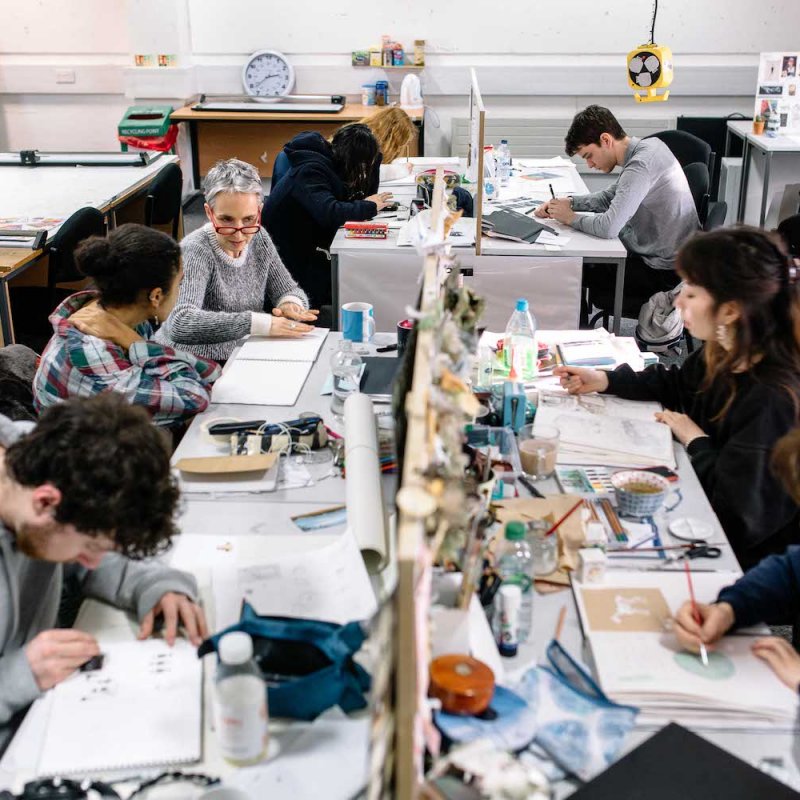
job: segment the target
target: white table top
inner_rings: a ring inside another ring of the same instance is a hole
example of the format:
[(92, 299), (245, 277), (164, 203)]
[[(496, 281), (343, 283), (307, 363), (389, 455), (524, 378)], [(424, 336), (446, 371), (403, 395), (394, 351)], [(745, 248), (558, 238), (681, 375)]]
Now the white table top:
[[(311, 488), (244, 498), (187, 498), (180, 524), (183, 533), (230, 536), (252, 534), (259, 536), (266, 554), (285, 553), (296, 549), (321, 546), (331, 540), (330, 534), (293, 534), (289, 517), (299, 511), (307, 511), (310, 503), (325, 505), (334, 499), (341, 503), (344, 498), (344, 481), (331, 478)], [(293, 409), (258, 406), (214, 406), (194, 420), (175, 456), (208, 454), (210, 445), (202, 440), (200, 429), (203, 419), (233, 412), (236, 417), (275, 421), (290, 418), (305, 410), (317, 412), (329, 418), (329, 398), (318, 394), (327, 374), (329, 357), (340, 335), (332, 334), (321, 351), (297, 403)], [(540, 659), (552, 635), (559, 612), (565, 604), (568, 612), (561, 641), (574, 656), (583, 657), (581, 634), (573, 601), (568, 591), (534, 597), (534, 628), (531, 642), (523, 647), (516, 658), (504, 660), (509, 672), (522, 669)], [(751, 763), (763, 756), (782, 756), (796, 778), (791, 752), (793, 737), (785, 733), (757, 734), (702, 731), (703, 735)], [(47, 721), (29, 718), (0, 763), (0, 786), (12, 785), (19, 789), (22, 781), (32, 776), (37, 752), (36, 744)], [(683, 500), (659, 522), (665, 528), (670, 519), (682, 516), (695, 516), (711, 521), (715, 527), (713, 542), (723, 542), (724, 535), (695, 474), (684, 449), (676, 444), (675, 448)], [(136, 627), (122, 612), (91, 602), (84, 605), (79, 621), (82, 627), (111, 639), (131, 639)], [(204, 761), (191, 769), (226, 776), (233, 770), (220, 758), (208, 713), (205, 718)], [(706, 559), (693, 562), (693, 569), (736, 570), (737, 564), (730, 548), (723, 545), (721, 558), (712, 561)], [(198, 565), (196, 572), (205, 597), (208, 601), (208, 565)], [(270, 725), (277, 739), (294, 735), (295, 727), (291, 725)], [(636, 730), (626, 745), (631, 748), (650, 735), (650, 731)], [(560, 490), (553, 479), (539, 487), (546, 493), (556, 493)], [(568, 796), (573, 788), (564, 783), (556, 788), (558, 798)], [(571, 335), (577, 332), (550, 332), (551, 338)], [(210, 675), (206, 673), (206, 700), (208, 704)], [(666, 544), (672, 539), (665, 529), (661, 535)], [(355, 753), (352, 769), (362, 763)], [(184, 795), (166, 794), (170, 798)]]
[(765, 152), (800, 152), (800, 132), (793, 134), (781, 134), (776, 137), (769, 137), (765, 134), (757, 135), (753, 133), (751, 120), (727, 120), (727, 129), (740, 138), (745, 138), (749, 144)]
[[(167, 164), (179, 161), (176, 155), (163, 155), (145, 166), (76, 166), (39, 166), (35, 167), (9, 166), (0, 167), (0, 217), (53, 217), (65, 219), (82, 207), (91, 206), (104, 211), (113, 206), (118, 199), (136, 190)], [(50, 237), (55, 232), (55, 228), (49, 232)]]

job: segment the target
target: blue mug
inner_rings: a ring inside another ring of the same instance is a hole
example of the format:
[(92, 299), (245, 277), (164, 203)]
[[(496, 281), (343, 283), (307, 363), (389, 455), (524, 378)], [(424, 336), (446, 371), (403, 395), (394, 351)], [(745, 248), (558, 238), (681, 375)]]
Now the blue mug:
[(342, 305), (341, 314), (343, 338), (357, 343), (370, 342), (375, 332), (375, 324), (372, 305), (364, 302), (352, 302)]

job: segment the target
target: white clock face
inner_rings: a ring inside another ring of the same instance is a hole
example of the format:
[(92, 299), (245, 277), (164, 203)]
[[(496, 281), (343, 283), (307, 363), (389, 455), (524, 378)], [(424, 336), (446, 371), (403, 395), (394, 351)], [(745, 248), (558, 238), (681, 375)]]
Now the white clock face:
[(294, 72), (293, 68), (282, 54), (272, 50), (263, 50), (252, 54), (243, 68), (242, 77), (245, 90), (249, 95), (258, 97), (281, 96), (289, 94), (293, 88), (294, 80)]

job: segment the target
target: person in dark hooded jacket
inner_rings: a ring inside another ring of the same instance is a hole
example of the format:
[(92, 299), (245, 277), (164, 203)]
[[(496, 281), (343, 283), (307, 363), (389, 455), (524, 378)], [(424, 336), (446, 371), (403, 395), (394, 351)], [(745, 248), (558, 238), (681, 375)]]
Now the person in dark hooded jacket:
[(330, 143), (318, 132), (304, 132), (294, 137), (283, 149), (291, 165), (289, 171), (278, 181), (265, 201), (262, 220), (286, 267), (307, 293), (315, 307), (331, 306), (332, 301), (331, 275), (329, 249), (338, 228), (348, 221), (361, 221), (370, 219), (391, 201), (391, 193), (368, 194), (375, 189), (376, 166), (380, 157), (378, 143), (365, 124), (351, 124), (337, 131)]

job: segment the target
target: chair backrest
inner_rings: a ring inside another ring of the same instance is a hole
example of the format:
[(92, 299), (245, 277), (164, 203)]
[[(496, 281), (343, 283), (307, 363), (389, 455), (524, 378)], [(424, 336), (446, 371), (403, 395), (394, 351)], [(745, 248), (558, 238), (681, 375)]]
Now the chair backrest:
[(710, 145), (698, 137), (685, 131), (671, 129), (655, 133), (645, 138), (658, 138), (669, 148), (682, 167), (695, 162), (699, 162), (706, 165), (711, 175), (713, 165), (712, 158), (713, 153)]
[(280, 180), (289, 170), (291, 166), (288, 157), (282, 149), (277, 155), (274, 163), (270, 186), (270, 193)]
[(723, 226), (727, 215), (728, 208), (726, 201), (711, 201), (708, 206), (708, 211), (703, 226), (703, 231), (710, 231)]
[(105, 235), (105, 221), (103, 213), (92, 207), (85, 207), (78, 210), (64, 222), (50, 242), (48, 253), (48, 286), (53, 287), (56, 283), (81, 280), (84, 276), (76, 269), (74, 258), (74, 250), (79, 243), (91, 235)]
[(701, 223), (704, 223), (708, 204), (709, 174), (707, 167), (704, 163), (694, 162), (684, 166), (683, 170), (687, 180)]
[(170, 163), (159, 172), (148, 188), (145, 200), (145, 224), (148, 226), (172, 224), (172, 236), (177, 238), (182, 196), (183, 176), (179, 165)]
[(800, 257), (800, 214), (796, 214), (785, 219), (777, 226), (778, 233), (782, 236), (791, 255), (796, 258)]

